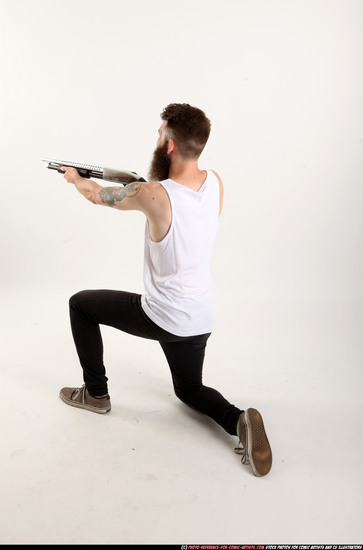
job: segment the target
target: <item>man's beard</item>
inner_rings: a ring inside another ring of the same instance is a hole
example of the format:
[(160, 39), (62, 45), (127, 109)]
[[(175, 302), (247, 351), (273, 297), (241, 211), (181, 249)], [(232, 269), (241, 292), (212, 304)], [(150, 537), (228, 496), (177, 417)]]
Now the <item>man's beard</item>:
[(148, 180), (154, 182), (158, 181), (162, 181), (168, 178), (169, 174), (170, 164), (170, 158), (167, 152), (168, 148), (168, 141), (162, 145), (158, 147), (154, 150), (153, 156), (150, 167), (148, 176)]

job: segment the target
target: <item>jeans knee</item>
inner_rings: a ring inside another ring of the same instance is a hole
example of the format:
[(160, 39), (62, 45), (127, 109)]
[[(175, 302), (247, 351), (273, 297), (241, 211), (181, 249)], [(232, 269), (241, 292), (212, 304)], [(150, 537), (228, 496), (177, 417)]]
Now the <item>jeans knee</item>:
[(70, 310), (76, 310), (78, 305), (81, 301), (85, 301), (85, 297), (86, 298), (89, 291), (85, 290), (78, 292), (71, 296), (69, 300), (69, 304)]
[(175, 387), (174, 385), (174, 392), (177, 398), (186, 404), (189, 404), (190, 398), (193, 393), (194, 395), (194, 392), (199, 390), (199, 385), (198, 387), (194, 386), (181, 388), (179, 387)]
[(174, 392), (176, 397), (182, 401), (184, 401), (183, 396), (184, 396), (184, 392), (180, 390), (174, 386)]

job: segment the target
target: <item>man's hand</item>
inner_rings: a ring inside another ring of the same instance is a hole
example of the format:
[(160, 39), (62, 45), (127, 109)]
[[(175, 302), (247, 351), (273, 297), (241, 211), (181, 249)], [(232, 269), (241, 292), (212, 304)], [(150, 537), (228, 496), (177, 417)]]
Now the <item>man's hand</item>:
[(74, 184), (78, 191), (88, 200), (95, 204), (98, 202), (97, 198), (97, 193), (103, 188), (96, 183), (92, 180), (88, 179), (82, 177), (75, 168), (71, 167), (64, 167), (64, 166), (60, 169), (65, 172), (64, 177), (69, 183)]
[(83, 179), (75, 168), (71, 167), (64, 167), (64, 166), (60, 168), (65, 172), (64, 177), (67, 181), (69, 183), (75, 184), (79, 183), (79, 180)]

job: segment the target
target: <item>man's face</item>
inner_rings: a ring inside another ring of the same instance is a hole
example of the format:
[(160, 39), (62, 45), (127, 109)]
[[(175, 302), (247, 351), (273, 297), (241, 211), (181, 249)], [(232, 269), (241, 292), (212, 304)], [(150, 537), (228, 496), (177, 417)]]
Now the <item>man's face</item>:
[(158, 134), (157, 147), (164, 145), (165, 142), (168, 141), (168, 134), (169, 134), (167, 126), (167, 121), (163, 120), (158, 130)]
[(154, 151), (149, 171), (149, 175), (148, 177), (149, 181), (161, 181), (167, 179), (169, 174), (170, 162), (170, 158), (168, 154), (168, 150), (169, 140), (167, 136), (166, 121), (163, 121), (158, 131), (159, 135), (156, 148)]

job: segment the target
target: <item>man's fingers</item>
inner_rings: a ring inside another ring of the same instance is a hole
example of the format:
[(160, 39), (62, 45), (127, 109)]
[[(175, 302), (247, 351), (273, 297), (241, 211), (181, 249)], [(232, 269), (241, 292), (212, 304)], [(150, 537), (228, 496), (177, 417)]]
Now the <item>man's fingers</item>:
[(76, 180), (79, 175), (77, 170), (75, 168), (71, 167), (66, 167), (62, 166), (61, 169), (64, 173), (64, 178), (70, 183), (75, 183)]
[(61, 170), (66, 173), (64, 173), (64, 178), (68, 181), (66, 182), (70, 182), (71, 178), (71, 175), (68, 170), (69, 170), (69, 167), (65, 167), (63, 166), (62, 165)]

